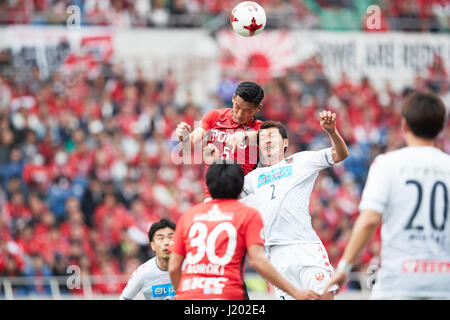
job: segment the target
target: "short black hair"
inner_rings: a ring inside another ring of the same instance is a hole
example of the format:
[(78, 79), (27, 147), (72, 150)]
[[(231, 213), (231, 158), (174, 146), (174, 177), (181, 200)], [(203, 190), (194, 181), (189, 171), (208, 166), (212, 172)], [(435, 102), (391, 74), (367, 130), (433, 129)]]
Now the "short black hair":
[(244, 172), (239, 164), (229, 164), (225, 163), (215, 163), (210, 166), (207, 171), (206, 176), (206, 183), (212, 198), (219, 199), (237, 199), (242, 191), (244, 182)]
[(149, 241), (151, 242), (153, 241), (153, 237), (156, 232), (161, 229), (163, 229), (167, 227), (172, 229), (175, 230), (176, 226), (176, 224), (169, 219), (165, 218), (162, 218), (161, 220), (152, 224), (150, 228), (148, 233)]
[(443, 101), (434, 93), (430, 92), (412, 91), (405, 99), (401, 112), (409, 127), (415, 136), (427, 139), (434, 139), (444, 127), (446, 116), (446, 110)]
[(237, 95), (241, 97), (244, 101), (251, 102), (255, 104), (255, 106), (259, 106), (264, 97), (264, 91), (261, 86), (253, 82), (241, 82), (238, 86), (235, 91), (235, 95)]

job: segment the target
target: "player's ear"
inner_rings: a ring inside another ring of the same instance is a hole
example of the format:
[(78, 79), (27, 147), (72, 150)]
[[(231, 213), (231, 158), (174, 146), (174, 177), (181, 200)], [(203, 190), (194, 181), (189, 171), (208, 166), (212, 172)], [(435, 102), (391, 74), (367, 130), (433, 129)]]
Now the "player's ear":
[(155, 248), (154, 247), (154, 243), (152, 242), (150, 242), (150, 246), (152, 250), (156, 252)]
[(288, 139), (283, 139), (283, 144), (284, 150), (285, 152), (288, 147), (289, 141)]
[(403, 116), (401, 119), (401, 128), (404, 133), (410, 132), (411, 131), (409, 126), (405, 118)]

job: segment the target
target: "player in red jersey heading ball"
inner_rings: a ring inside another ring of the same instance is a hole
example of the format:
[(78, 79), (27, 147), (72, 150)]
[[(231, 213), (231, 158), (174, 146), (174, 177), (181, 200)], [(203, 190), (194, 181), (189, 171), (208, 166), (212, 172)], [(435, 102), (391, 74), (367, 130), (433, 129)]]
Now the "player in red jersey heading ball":
[[(258, 160), (257, 132), (263, 121), (255, 120), (255, 115), (262, 107), (262, 101), (264, 97), (264, 92), (260, 85), (253, 82), (241, 82), (236, 89), (232, 99), (233, 104), (233, 108), (224, 108), (208, 112), (203, 118), (201, 122), (201, 126), (192, 130), (191, 126), (184, 122), (178, 123), (176, 131), (176, 135), (181, 142), (183, 153), (189, 153), (193, 150), (201, 150), (211, 144), (215, 146), (219, 153), (219, 159), (227, 160), (227, 163), (235, 163), (240, 164), (245, 174), (251, 171), (255, 168)], [(205, 192), (206, 198), (210, 198), (209, 192), (205, 185)]]

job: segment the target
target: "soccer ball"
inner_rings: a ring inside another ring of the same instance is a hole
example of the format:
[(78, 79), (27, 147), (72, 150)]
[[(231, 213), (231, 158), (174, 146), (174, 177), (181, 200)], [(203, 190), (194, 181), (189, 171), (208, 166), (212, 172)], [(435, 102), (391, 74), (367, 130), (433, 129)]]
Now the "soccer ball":
[(235, 32), (240, 35), (248, 37), (256, 35), (260, 33), (264, 29), (266, 22), (266, 15), (264, 10), (258, 3), (251, 1), (245, 1), (240, 3), (233, 9), (231, 13), (230, 22)]

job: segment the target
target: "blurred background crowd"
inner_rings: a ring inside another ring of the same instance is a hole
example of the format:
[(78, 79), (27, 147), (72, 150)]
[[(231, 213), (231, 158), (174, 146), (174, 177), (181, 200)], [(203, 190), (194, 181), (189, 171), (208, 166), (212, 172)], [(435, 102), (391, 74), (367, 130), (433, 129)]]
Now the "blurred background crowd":
[[(164, 216), (176, 221), (187, 208), (203, 200), (203, 165), (175, 165), (170, 156), (177, 143), (171, 137), (178, 122), (183, 121), (191, 125), (200, 120), (207, 109), (231, 106), (231, 94), (240, 81), (248, 79), (224, 73), (214, 97), (214, 106), (197, 105), (188, 98), (181, 104), (174, 99), (178, 84), (171, 72), (158, 79), (149, 80), (138, 69), (136, 80), (127, 80), (119, 64), (103, 63), (100, 72), (94, 77), (81, 69), (67, 75), (57, 71), (44, 78), (36, 67), (30, 78), (24, 79), (15, 72), (10, 56), (0, 52), (0, 276), (66, 276), (68, 265), (78, 265), (83, 275), (130, 275), (138, 265), (154, 255), (148, 246), (147, 232), (151, 224)], [(403, 147), (400, 126), (400, 111), (404, 96), (412, 89), (431, 90), (440, 95), (448, 108), (450, 104), (450, 78), (440, 57), (436, 55), (433, 65), (417, 74), (413, 86), (394, 91), (387, 80), (383, 88), (375, 88), (367, 77), (353, 82), (344, 72), (339, 82), (333, 83), (326, 77), (319, 59), (315, 56), (264, 84), (265, 96), (262, 109), (256, 118), (282, 121), (288, 127), (290, 142), (288, 153), (329, 147), (329, 139), (320, 127), (317, 114), (326, 108), (338, 113), (338, 129), (349, 146), (351, 156), (343, 163), (320, 173), (311, 197), (310, 208), (313, 226), (327, 249), (331, 263), (336, 266), (350, 235), (352, 226), (358, 214), (358, 205), (369, 166), (376, 155)], [(222, 1), (89, 1), (84, 1), (85, 20), (91, 24), (106, 24), (118, 22), (103, 20), (112, 11), (127, 18), (126, 23), (134, 26), (151, 25), (150, 15), (160, 10), (168, 14), (184, 11), (213, 15), (220, 13)], [(65, 7), (69, 1), (37, 1), (0, 1), (0, 22), (5, 23), (58, 23), (58, 6)], [(354, 266), (355, 271), (365, 271), (368, 266), (377, 264), (380, 245), (379, 231)], [(126, 283), (109, 282), (93, 286), (94, 293), (119, 294)], [(316, 10), (331, 7), (353, 9), (356, 1), (315, 1)], [(50, 286), (38, 285), (15, 287), (15, 294), (49, 294)], [(393, 15), (403, 14), (412, 1), (385, 2), (387, 12)], [(293, 6), (297, 1), (262, 1), (268, 12)], [(438, 147), (450, 154), (450, 129), (448, 124), (438, 140)], [(427, 4), (445, 5), (445, 1), (413, 1), (415, 12)], [(304, 1), (299, 10), (318, 17), (313, 10), (306, 9), (312, 1)], [(138, 4), (152, 4), (140, 13)], [(68, 286), (61, 286), (62, 292), (69, 292)], [(72, 289), (71, 293), (82, 293), (82, 289)], [(425, 14), (436, 15), (428, 10)]]
[[(82, 24), (94, 26), (111, 26), (123, 28), (150, 27), (201, 27), (213, 18), (214, 23), (222, 25), (229, 20), (229, 9), (241, 1), (237, 0), (56, 0), (0, 0), (0, 24), (66, 24), (67, 8), (73, 4), (77, 5), (80, 9)], [(365, 29), (362, 19), (366, 16), (368, 7), (374, 3), (381, 8), (383, 24), (382, 30), (407, 31), (420, 31), (441, 32), (450, 30), (450, 3), (446, 0), (305, 0), (260, 0), (259, 3), (264, 7), (268, 17), (267, 28), (303, 28), (329, 30), (361, 30)]]

